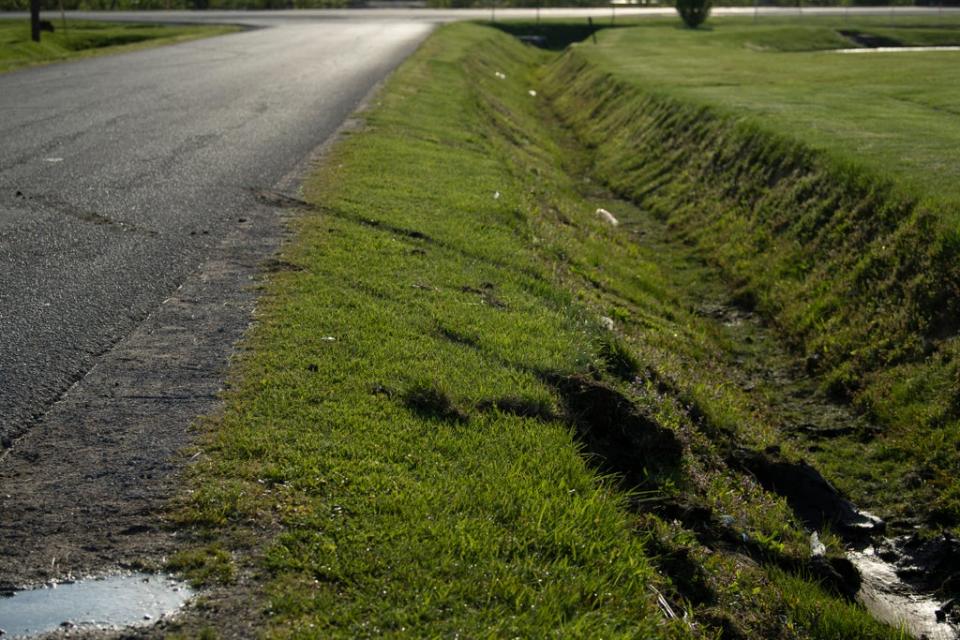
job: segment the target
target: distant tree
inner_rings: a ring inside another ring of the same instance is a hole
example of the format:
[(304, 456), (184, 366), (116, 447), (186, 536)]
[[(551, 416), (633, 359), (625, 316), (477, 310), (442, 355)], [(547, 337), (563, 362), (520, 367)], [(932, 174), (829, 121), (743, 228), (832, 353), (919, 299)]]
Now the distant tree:
[(712, 0), (676, 0), (676, 8), (685, 25), (690, 28), (696, 28), (708, 18), (712, 4)]

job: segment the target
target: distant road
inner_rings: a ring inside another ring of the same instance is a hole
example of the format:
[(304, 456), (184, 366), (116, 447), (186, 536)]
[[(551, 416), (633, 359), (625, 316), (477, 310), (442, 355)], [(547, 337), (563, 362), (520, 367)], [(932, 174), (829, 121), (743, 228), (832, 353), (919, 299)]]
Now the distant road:
[[(258, 27), (266, 27), (297, 23), (339, 20), (391, 20), (441, 22), (464, 20), (501, 20), (534, 19), (539, 15), (543, 19), (577, 18), (644, 17), (675, 16), (675, 10), (668, 3), (662, 6), (644, 7), (621, 5), (610, 7), (588, 7), (544, 8), (538, 11), (532, 8), (413, 9), (404, 8), (288, 10), (264, 11), (215, 11), (67, 12), (68, 18), (132, 22), (233, 24)], [(846, 7), (830, 7), (804, 6), (798, 7), (726, 7), (716, 6), (711, 10), (714, 16), (781, 16), (858, 16), (960, 15), (960, 7), (868, 6)], [(0, 18), (27, 18), (27, 13), (0, 13)], [(60, 17), (58, 12), (45, 12), (44, 17), (50, 19)]]
[[(257, 205), (250, 189), (270, 189), (299, 172), (298, 167), (344, 121), (366, 94), (428, 34), (430, 22), (387, 19), (273, 20), (274, 26), (200, 41), (0, 74), (0, 435), (6, 447), (95, 365), (95, 361), (156, 309), (242, 220), (250, 219)], [(138, 15), (138, 19), (186, 21), (186, 17), (174, 13)], [(265, 25), (265, 21), (237, 19), (227, 21)]]

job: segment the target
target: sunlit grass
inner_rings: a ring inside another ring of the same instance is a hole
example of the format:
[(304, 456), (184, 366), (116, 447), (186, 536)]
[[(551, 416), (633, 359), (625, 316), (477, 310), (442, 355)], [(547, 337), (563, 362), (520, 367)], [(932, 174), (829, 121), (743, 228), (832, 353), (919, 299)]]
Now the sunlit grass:
[(181, 25), (174, 26), (103, 23), (69, 20), (65, 23), (60, 20), (52, 21), (55, 29), (54, 33), (43, 32), (39, 44), (30, 39), (30, 25), (28, 21), (0, 20), (0, 73), (18, 68), (66, 60), (131, 50), (235, 32), (240, 28), (229, 26)]

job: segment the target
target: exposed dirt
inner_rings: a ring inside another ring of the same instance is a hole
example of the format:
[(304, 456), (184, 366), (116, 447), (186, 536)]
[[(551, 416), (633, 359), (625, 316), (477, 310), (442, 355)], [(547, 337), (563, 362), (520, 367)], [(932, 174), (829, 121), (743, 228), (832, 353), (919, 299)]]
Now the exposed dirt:
[(681, 464), (683, 449), (681, 443), (673, 431), (662, 426), (642, 413), (632, 401), (612, 386), (584, 375), (573, 375), (564, 377), (547, 377), (565, 401), (568, 418), (588, 453), (596, 457), (600, 467), (605, 471), (621, 475), (629, 486), (641, 487), (657, 481), (659, 476), (668, 476), (677, 472)]
[(848, 540), (861, 540), (883, 532), (886, 525), (880, 518), (859, 510), (836, 490), (814, 467), (802, 460), (795, 462), (784, 459), (778, 447), (761, 452), (739, 448), (733, 451), (728, 459), (731, 465), (751, 473), (764, 488), (786, 498), (792, 509), (811, 530), (820, 531), (829, 526)]
[(888, 47), (897, 47), (903, 44), (895, 39), (882, 36), (879, 36), (854, 30), (840, 30), (838, 33), (852, 42), (863, 47), (871, 48)]

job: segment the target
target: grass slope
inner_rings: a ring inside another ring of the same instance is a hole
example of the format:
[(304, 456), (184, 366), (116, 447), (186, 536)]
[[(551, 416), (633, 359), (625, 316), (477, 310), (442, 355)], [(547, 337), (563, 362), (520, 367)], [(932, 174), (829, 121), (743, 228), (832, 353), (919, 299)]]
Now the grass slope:
[(954, 89), (939, 81), (951, 59), (939, 54), (870, 54), (849, 58), (827, 53), (779, 53), (747, 47), (752, 42), (780, 43), (788, 49), (823, 46), (828, 28), (767, 26), (754, 28), (719, 21), (711, 32), (690, 32), (667, 27), (610, 30), (599, 35), (599, 44), (575, 46), (554, 68), (549, 85), (566, 120), (596, 152), (595, 176), (652, 210), (721, 269), (738, 289), (739, 303), (758, 307), (781, 328), (807, 360), (808, 371), (824, 375), (823, 386), (837, 396), (850, 398), (881, 432), (859, 430), (824, 447), (810, 442), (810, 453), (850, 495), (908, 529), (917, 524), (934, 529), (960, 524), (960, 373), (957, 335), (960, 294), (960, 237), (956, 217), (956, 143), (943, 143), (958, 133), (955, 118), (934, 104)]
[[(265, 584), (262, 602), (243, 613), (268, 637), (630, 637), (900, 638), (811, 577), (808, 539), (784, 502), (723, 463), (725, 441), (763, 448), (774, 435), (738, 389), (730, 386), (713, 331), (680, 293), (693, 282), (706, 282), (704, 267), (664, 252), (657, 226), (644, 213), (589, 187), (563, 159), (575, 156), (553, 129), (550, 109), (535, 92), (544, 55), (490, 28), (461, 24), (443, 27), (394, 75), (360, 131), (343, 140), (307, 185), (298, 234), (269, 279), (256, 326), (236, 367), (224, 414), (211, 421), (191, 486), (176, 518), (197, 534), (199, 547), (174, 557), (171, 565), (210, 582), (250, 574)], [(693, 376), (706, 407), (696, 412), (659, 372)], [(708, 436), (721, 417), (744, 424), (736, 435)], [(600, 206), (615, 208), (622, 224), (613, 228), (594, 214)], [(695, 623), (670, 618), (667, 608)], [(188, 619), (185, 633), (199, 631)]]
[(802, 140), (811, 149), (825, 151), (843, 161), (865, 167), (878, 176), (896, 180), (918, 198), (952, 201), (951, 224), (958, 224), (956, 203), (960, 197), (960, 123), (955, 106), (960, 100), (960, 52), (884, 53), (849, 55), (833, 53), (830, 49), (859, 47), (840, 32), (874, 35), (896, 45), (960, 44), (960, 23), (934, 19), (934, 25), (906, 22), (900, 28), (864, 22), (763, 23), (759, 26), (737, 20), (716, 20), (709, 31), (683, 29), (661, 23), (601, 31), (596, 47), (582, 47), (582, 54), (619, 78), (720, 110), (735, 117), (755, 121), (780, 134)]
[(80, 21), (69, 21), (65, 30), (61, 21), (54, 21), (55, 33), (42, 33), (41, 43), (34, 43), (30, 38), (30, 25), (28, 21), (0, 20), (0, 73), (35, 65), (132, 50), (235, 32), (239, 28), (228, 26), (185, 26), (129, 25)]

